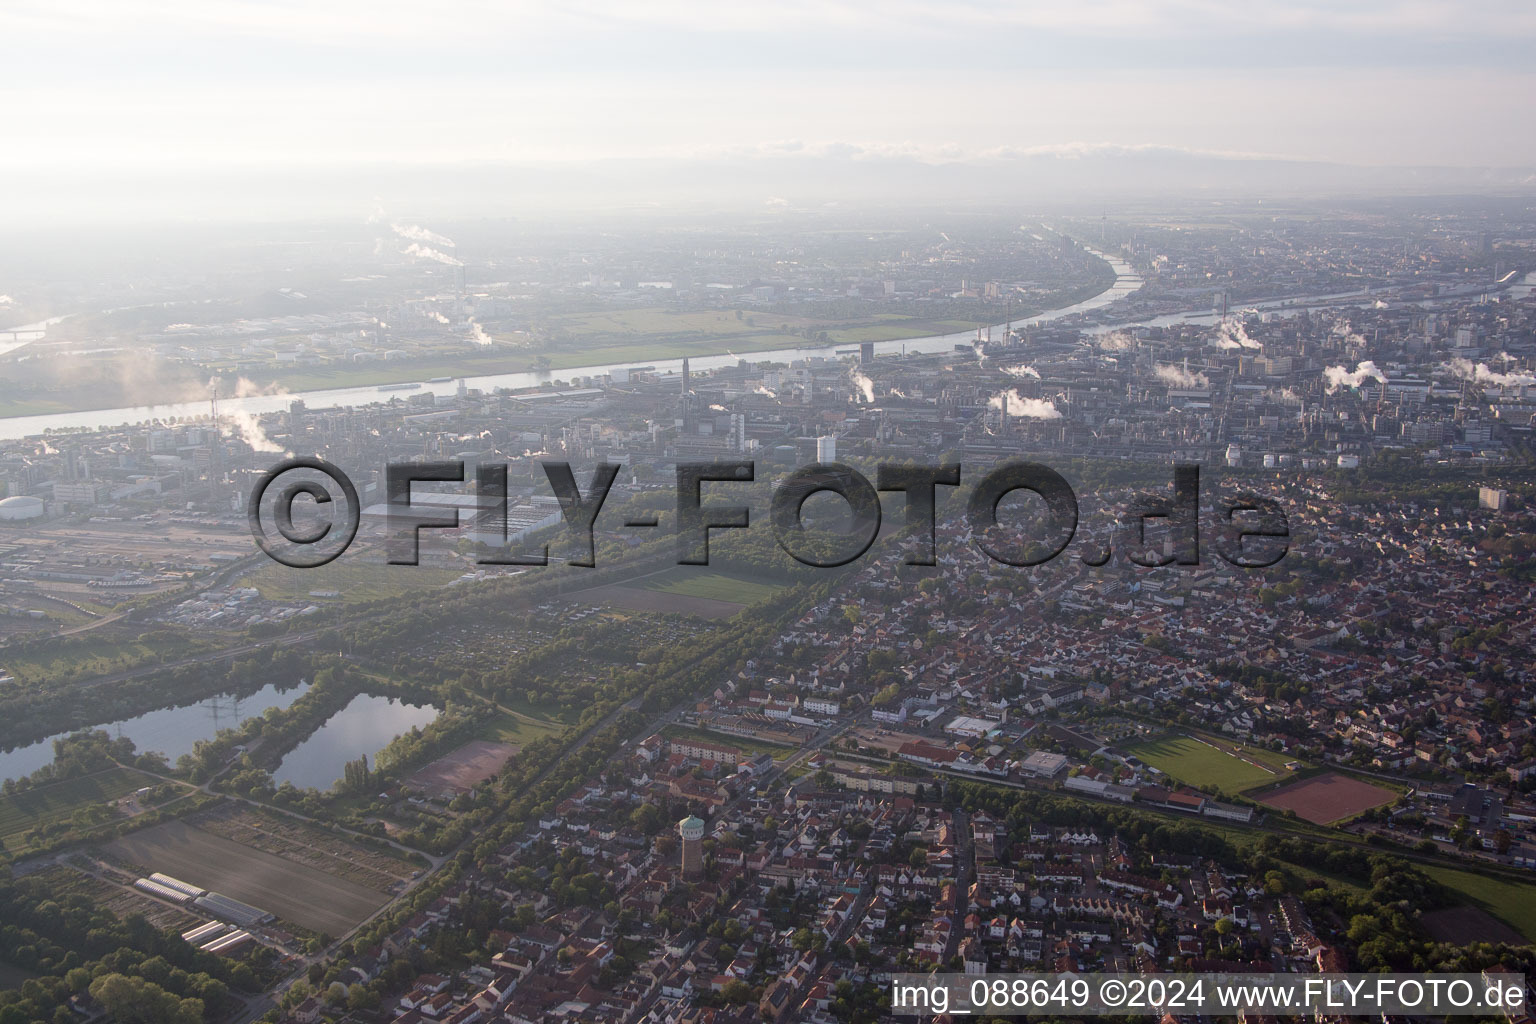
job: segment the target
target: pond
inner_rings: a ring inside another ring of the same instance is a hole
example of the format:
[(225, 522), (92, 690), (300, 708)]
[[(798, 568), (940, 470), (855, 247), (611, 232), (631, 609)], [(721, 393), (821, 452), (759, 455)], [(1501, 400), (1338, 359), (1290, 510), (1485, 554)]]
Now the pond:
[[(292, 683), (269, 684), (249, 694), (224, 693), (187, 705), (161, 708), (130, 718), (89, 727), (132, 739), (139, 753), (154, 751), (164, 754), (173, 766), (180, 756), (190, 753), (197, 741), (213, 738), (220, 729), (232, 728), (272, 707), (287, 708), (309, 689), (310, 683), (300, 680)], [(64, 732), (0, 754), (0, 781), (28, 776), (54, 760), (53, 741), (71, 733)]]
[(436, 707), (408, 704), (396, 698), (373, 695), (358, 695), (283, 758), (272, 778), (278, 786), (288, 781), (300, 788), (327, 790), (343, 777), (345, 764), (365, 755), (372, 757), (396, 737), (416, 727), (425, 727), (437, 718), (439, 711)]

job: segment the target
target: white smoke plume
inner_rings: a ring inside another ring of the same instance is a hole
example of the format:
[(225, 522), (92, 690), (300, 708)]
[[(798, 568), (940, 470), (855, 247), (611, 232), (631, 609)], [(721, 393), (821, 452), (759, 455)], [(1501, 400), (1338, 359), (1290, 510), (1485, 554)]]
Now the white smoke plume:
[(872, 404), (875, 399), (873, 381), (856, 367), (850, 369), (849, 378), (851, 382), (859, 392), (863, 402)]
[(1218, 326), (1216, 343), (1222, 350), (1239, 349), (1255, 350), (1261, 348), (1260, 343), (1249, 336), (1246, 331), (1245, 327), (1240, 321), (1230, 320), (1223, 320)]
[[(1513, 374), (1494, 371), (1485, 363), (1473, 364), (1469, 359), (1457, 358), (1446, 364), (1446, 369), (1456, 377), (1476, 383), (1506, 387), (1529, 386), (1536, 386), (1536, 377), (1529, 374)], [(1507, 353), (1501, 353), (1507, 363), (1509, 359)]]
[(1208, 378), (1204, 374), (1198, 373), (1192, 373), (1178, 366), (1166, 365), (1158, 365), (1155, 369), (1156, 376), (1172, 387), (1187, 389), (1201, 389), (1209, 386)]
[(451, 239), (416, 225), (391, 224), (391, 229), (400, 237), (419, 242), (423, 242), (435, 246), (450, 248), (456, 248), (456, 243)]
[(709, 406), (710, 410), (723, 413), (728, 411), (727, 407), (716, 403), (713, 403)]
[(245, 410), (237, 408), (229, 412), (229, 418), (242, 439), (256, 452), (277, 454), (284, 452), (284, 448), (269, 438), (262, 427), (257, 416)]
[(1388, 381), (1386, 376), (1371, 359), (1357, 363), (1356, 371), (1350, 372), (1343, 365), (1329, 367), (1323, 372), (1328, 382), (1327, 392), (1334, 393), (1343, 387), (1360, 388), (1367, 379), (1374, 379), (1384, 384)]
[(235, 387), (232, 393), (235, 398), (244, 398), (256, 396), (263, 396), (284, 395), (288, 394), (287, 389), (278, 384), (258, 385), (244, 376), (237, 378)]
[(408, 255), (418, 259), (426, 259), (457, 267), (465, 265), (460, 260), (439, 250), (413, 242), (412, 244), (402, 251), (402, 255)]
[(1046, 420), (1061, 419), (1063, 414), (1048, 400), (1021, 397), (1016, 389), (1010, 389), (994, 396), (988, 403), (989, 408), (1006, 411), (1010, 417)]
[(1036, 379), (1040, 379), (1041, 375), (1034, 367), (1027, 365), (1019, 365), (1011, 367), (1004, 367), (1003, 372), (1016, 377), (1028, 377)]
[(766, 396), (772, 398), (776, 398), (777, 394), (774, 390), (770, 389), (765, 386), (759, 385), (754, 389), (754, 393)]
[(906, 394), (901, 389), (894, 387), (890, 387), (890, 395), (893, 397), (903, 399), (907, 398)]
[[(283, 447), (270, 439), (262, 427), (256, 415), (238, 407), (228, 406), (220, 410), (220, 420), (228, 419), (235, 431), (254, 451), (275, 454), (284, 452)], [(222, 388), (218, 377), (211, 378), (208, 385), (211, 391), (236, 399), (268, 395), (284, 395), (287, 390), (277, 385), (259, 385), (242, 376), (238, 378), (233, 389)]]
[(478, 344), (488, 346), (493, 344), (493, 339), (483, 328), (477, 321), (469, 321), (472, 331), (472, 338)]
[(1097, 347), (1102, 351), (1110, 352), (1117, 351), (1128, 351), (1135, 347), (1135, 338), (1126, 331), (1114, 331), (1099, 336), (1096, 341)]

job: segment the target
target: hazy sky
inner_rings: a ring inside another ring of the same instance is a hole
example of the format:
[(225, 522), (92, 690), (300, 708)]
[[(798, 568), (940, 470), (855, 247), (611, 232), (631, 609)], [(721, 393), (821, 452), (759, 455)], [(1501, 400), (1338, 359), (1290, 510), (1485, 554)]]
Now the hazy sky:
[(1001, 148), (1147, 144), (1369, 164), (1536, 165), (1536, 138), (1527, 121), (1536, 95), (1536, 3), (1500, 2), (1097, 0), (977, 3), (919, 0), (726, 4), (633, 0), (615, 4), (565, 3), (560, 11), (515, 0), (133, 0), (9, 0), (0, 6), (7, 70), (0, 94), (6, 163), (530, 159), (678, 155), (789, 144), (842, 145), (940, 158)]
[[(520, 191), (530, 205), (539, 186), (505, 178), (492, 196), (459, 192), (446, 167), (521, 164), (552, 182), (572, 181), (595, 160), (646, 160), (627, 181), (685, 181), (670, 160), (695, 168), (702, 188), (683, 182), (680, 195), (700, 195), (724, 163), (762, 172), (747, 192), (843, 173), (845, 197), (877, 184), (900, 177), (888, 157), (951, 169), (999, 166), (1006, 181), (1019, 154), (1100, 152), (1108, 147), (1164, 147), (1204, 154), (1268, 156), (1356, 165), (1518, 169), (1484, 178), (1498, 189), (1536, 181), (1536, 135), (1528, 125), (1536, 99), (1536, 5), (1524, 0), (1454, 3), (1441, 0), (997, 0), (792, 0), (772, 3), (566, 2), (557, 7), (500, 0), (7, 0), (0, 4), (6, 74), (0, 86), (0, 222), (44, 226), (68, 219), (318, 215), (359, 216), (380, 197), (428, 211), (467, 201), (476, 212)], [(366, 178), (388, 166), (417, 176), (399, 187)], [(580, 194), (618, 199), (612, 177)], [(637, 202), (660, 197), (651, 183), (636, 188)]]

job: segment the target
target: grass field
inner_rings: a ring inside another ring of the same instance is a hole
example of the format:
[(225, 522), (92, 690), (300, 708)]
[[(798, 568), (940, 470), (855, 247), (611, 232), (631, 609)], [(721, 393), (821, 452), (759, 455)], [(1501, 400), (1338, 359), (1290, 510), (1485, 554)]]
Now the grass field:
[(1285, 765), (1298, 760), (1295, 756), (1267, 749), (1259, 746), (1245, 745), (1223, 736), (1194, 732), (1191, 736), (1203, 740), (1229, 753), (1237, 753), (1243, 759), (1255, 762), (1273, 769), (1283, 778), (1290, 773), (1285, 771)]
[(1206, 791), (1219, 790), (1229, 794), (1236, 794), (1248, 789), (1278, 781), (1283, 775), (1271, 772), (1215, 748), (1192, 737), (1167, 735), (1129, 746), (1126, 751), (1178, 781)]
[(114, 768), (106, 771), (54, 783), (11, 796), (0, 797), (0, 840), (9, 848), (14, 845), (12, 839), (41, 824), (67, 819), (79, 808), (116, 799), (158, 780), (128, 768)]
[(1424, 866), (1423, 870), (1433, 878), (1467, 897), (1472, 904), (1485, 910), (1514, 927), (1530, 941), (1536, 942), (1536, 885), (1526, 885), (1447, 867)]
[(750, 605), (774, 596), (782, 588), (774, 584), (754, 581), (719, 573), (690, 570), (686, 568), (676, 568), (639, 581), (636, 585), (646, 590), (746, 605)]
[(563, 724), (545, 719), (514, 712), (506, 713), (486, 718), (476, 732), (476, 738), (512, 744), (522, 747), (539, 738), (560, 733), (567, 727)]
[(563, 708), (553, 705), (537, 705), (527, 700), (521, 695), (504, 697), (498, 701), (498, 705), (515, 715), (550, 723), (554, 727), (562, 727), (574, 724), (579, 720), (581, 708)]
[(751, 738), (675, 725), (670, 725), (663, 728), (662, 733), (663, 737), (698, 741), (735, 749), (750, 755), (765, 753), (770, 755), (776, 760), (782, 761), (794, 754), (797, 748), (767, 742)]
[(215, 890), (272, 913), (292, 924), (334, 936), (343, 934), (386, 902), (387, 895), (352, 881), (232, 841), (175, 820), (121, 837), (105, 847), (111, 857), (136, 870), (165, 872), (190, 883)]
[(52, 642), (38, 652), (7, 653), (3, 666), (18, 679), (27, 682), (69, 682), (131, 669), (144, 664), (191, 654), (208, 645), (189, 639), (180, 639), (156, 645), (125, 639), (97, 639), (88, 634)]
[[(256, 587), (267, 600), (291, 602), (313, 601), (318, 604), (355, 603), (376, 600), (445, 585), (460, 577), (458, 572), (421, 566), (393, 566), (381, 563), (339, 560), (315, 569), (296, 570), (264, 559), (263, 564), (241, 578), (236, 585)], [(311, 598), (312, 591), (335, 591), (339, 596), (331, 598)]]

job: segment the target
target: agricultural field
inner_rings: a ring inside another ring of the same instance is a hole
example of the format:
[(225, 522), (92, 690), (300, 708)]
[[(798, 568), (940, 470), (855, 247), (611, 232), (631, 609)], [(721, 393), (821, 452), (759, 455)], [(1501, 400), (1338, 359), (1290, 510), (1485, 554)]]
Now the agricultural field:
[(975, 330), (977, 324), (973, 321), (961, 320), (918, 320), (897, 315), (884, 314), (876, 318), (885, 322), (868, 326), (833, 329), (828, 331), (831, 342), (838, 345), (872, 341), (876, 342), (955, 333)]
[(50, 892), (59, 895), (78, 894), (107, 909), (121, 920), (138, 914), (159, 930), (174, 929), (182, 931), (204, 922), (202, 918), (148, 896), (128, 886), (131, 880), (125, 876), (120, 885), (65, 865), (53, 865), (30, 876), (46, 884)]
[(582, 599), (621, 611), (685, 615), (708, 619), (723, 619), (735, 616), (748, 606), (772, 597), (782, 589), (781, 585), (726, 574), (679, 567), (636, 579), (629, 582), (596, 588), (582, 592)]
[(733, 602), (648, 590), (643, 587), (616, 584), (582, 591), (581, 600), (618, 612), (651, 613), (663, 613), (693, 616), (703, 619), (728, 619), (740, 613), (744, 606)]
[(1396, 799), (1398, 793), (1337, 772), (1325, 772), (1265, 792), (1257, 798), (1267, 806), (1294, 811), (1298, 817), (1316, 824), (1329, 824), (1350, 818)]
[(10, 851), (25, 848), (23, 835), (39, 825), (67, 820), (80, 809), (113, 801), (144, 786), (156, 784), (158, 780), (129, 768), (113, 768), (102, 772), (49, 784), (0, 798), (0, 842)]
[(161, 871), (198, 886), (212, 889), (274, 914), (292, 925), (333, 936), (343, 934), (373, 913), (389, 899), (385, 893), (352, 880), (227, 839), (176, 820), (116, 839), (104, 848), (109, 858), (141, 872)]
[(188, 824), (256, 850), (272, 854), (374, 889), (385, 890), (407, 881), (414, 868), (389, 849), (365, 848), (347, 839), (288, 815), (242, 804), (227, 804), (186, 819)]
[(1481, 908), (1474, 906), (1462, 906), (1431, 911), (1422, 915), (1421, 923), (1426, 933), (1434, 940), (1463, 946), (1479, 942), (1502, 942), (1514, 945), (1523, 945), (1527, 941), (1521, 933)]
[(774, 596), (781, 590), (780, 586), (716, 572), (690, 571), (686, 568), (675, 568), (639, 581), (639, 586), (648, 591), (743, 605), (751, 605)]
[(1472, 905), (1511, 925), (1525, 936), (1526, 941), (1536, 942), (1536, 885), (1519, 883), (1443, 866), (1421, 865), (1422, 869), (1431, 877), (1467, 897)]
[(1165, 735), (1128, 746), (1125, 751), (1178, 781), (1208, 792), (1218, 790), (1231, 794), (1278, 781), (1283, 775), (1284, 768), (1274, 769), (1256, 764), (1236, 754), (1226, 752), (1189, 735)]
[[(315, 569), (296, 571), (266, 559), (235, 585), (256, 588), (266, 600), (289, 603), (312, 601), (318, 605), (359, 603), (393, 597), (446, 585), (459, 577), (461, 572), (424, 566), (391, 566), (381, 561), (367, 561), (360, 557), (335, 561)], [(314, 597), (313, 592), (336, 592), (336, 597)]]

